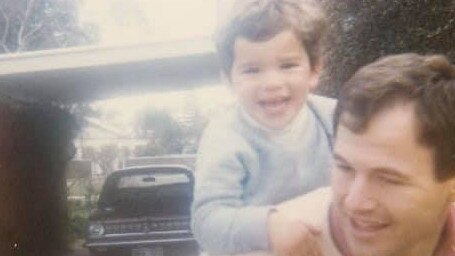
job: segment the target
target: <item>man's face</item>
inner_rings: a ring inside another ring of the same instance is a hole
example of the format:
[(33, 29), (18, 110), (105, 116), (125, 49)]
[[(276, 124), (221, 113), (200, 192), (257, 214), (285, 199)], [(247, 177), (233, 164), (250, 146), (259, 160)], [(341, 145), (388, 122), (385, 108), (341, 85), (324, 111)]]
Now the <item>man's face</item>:
[(430, 255), (436, 244), (447, 216), (448, 208), (453, 191), (453, 179), (442, 182), (436, 182), (434, 173), (435, 169), (433, 150), (418, 143), (417, 138), (417, 128), (413, 103), (403, 104), (382, 111), (373, 117), (364, 133), (357, 134), (352, 132), (340, 123), (337, 132), (337, 140), (334, 152), (334, 162), (332, 170), (332, 185), (334, 196), (334, 210), (339, 217), (338, 222), (340, 226), (348, 247), (354, 256), (372, 255), (377, 256), (403, 256)]
[(236, 39), (234, 47), (234, 60), (230, 78), (235, 93), (238, 97), (242, 105), (250, 116), (261, 124), (269, 128), (275, 129), (279, 129), (284, 127), (291, 122), (300, 110), (304, 103), (309, 90), (317, 85), (319, 74), (319, 68), (312, 69), (306, 51), (294, 33), (290, 30), (284, 30), (268, 40), (258, 42), (249, 40), (241, 37)]

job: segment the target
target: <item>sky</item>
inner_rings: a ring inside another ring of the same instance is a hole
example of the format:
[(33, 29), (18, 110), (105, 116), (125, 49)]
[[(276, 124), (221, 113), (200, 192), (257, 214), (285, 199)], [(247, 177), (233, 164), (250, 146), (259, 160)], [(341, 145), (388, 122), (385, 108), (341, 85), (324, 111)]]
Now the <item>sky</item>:
[(83, 0), (80, 11), (80, 18), (81, 22), (95, 24), (99, 30), (100, 39), (99, 44), (106, 45), (114, 45), (137, 42), (152, 41), (168, 41), (211, 36), (214, 30), (216, 24), (217, 10), (217, 0)]
[[(199, 38), (208, 38), (212, 37), (217, 21), (227, 6), (230, 0), (81, 0), (80, 18), (81, 22), (93, 24), (98, 28), (99, 40), (98, 45), (119, 45), (132, 44), (140, 42), (161, 42)], [(93, 104), (97, 109), (118, 113), (112, 117), (116, 119), (111, 121), (121, 125), (130, 125), (137, 112), (146, 107), (154, 107), (169, 110), (174, 115), (178, 115), (185, 111), (186, 103), (189, 97), (198, 110), (206, 114), (215, 113), (218, 106), (224, 106), (233, 100), (229, 90), (223, 85), (216, 85), (204, 86), (198, 89), (184, 91), (152, 93), (145, 95), (130, 96), (100, 101)]]

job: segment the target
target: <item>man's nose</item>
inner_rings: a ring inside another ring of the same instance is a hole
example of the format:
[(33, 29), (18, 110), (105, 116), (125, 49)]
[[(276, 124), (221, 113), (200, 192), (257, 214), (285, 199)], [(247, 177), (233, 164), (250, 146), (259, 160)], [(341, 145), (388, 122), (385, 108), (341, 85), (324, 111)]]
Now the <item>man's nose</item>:
[(374, 192), (372, 186), (365, 177), (356, 177), (352, 183), (351, 183), (344, 201), (344, 205), (347, 211), (353, 213), (365, 212), (372, 211), (376, 207), (377, 203)]

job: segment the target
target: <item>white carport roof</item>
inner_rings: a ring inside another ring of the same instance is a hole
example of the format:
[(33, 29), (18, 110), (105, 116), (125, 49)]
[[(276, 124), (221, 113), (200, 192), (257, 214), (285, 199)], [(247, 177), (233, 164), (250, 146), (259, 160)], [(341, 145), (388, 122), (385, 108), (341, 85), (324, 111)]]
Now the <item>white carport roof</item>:
[(52, 100), (66, 103), (83, 102), (129, 94), (136, 94), (160, 90), (174, 90), (219, 83), (219, 69), (212, 43), (209, 39), (198, 39), (185, 41), (154, 43), (148, 43), (124, 46), (100, 47), (85, 47), (53, 50), (15, 54), (0, 56), (0, 93), (19, 98), (42, 100)]

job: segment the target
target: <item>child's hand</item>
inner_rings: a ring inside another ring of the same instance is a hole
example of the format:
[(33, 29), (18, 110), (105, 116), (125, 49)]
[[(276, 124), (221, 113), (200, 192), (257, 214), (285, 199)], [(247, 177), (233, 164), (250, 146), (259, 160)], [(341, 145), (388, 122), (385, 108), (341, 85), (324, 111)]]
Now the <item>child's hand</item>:
[(318, 228), (303, 222), (302, 221), (278, 211), (270, 212), (268, 219), (268, 231), (270, 244), (274, 256), (323, 256), (322, 251), (319, 247), (317, 240), (321, 232)]

